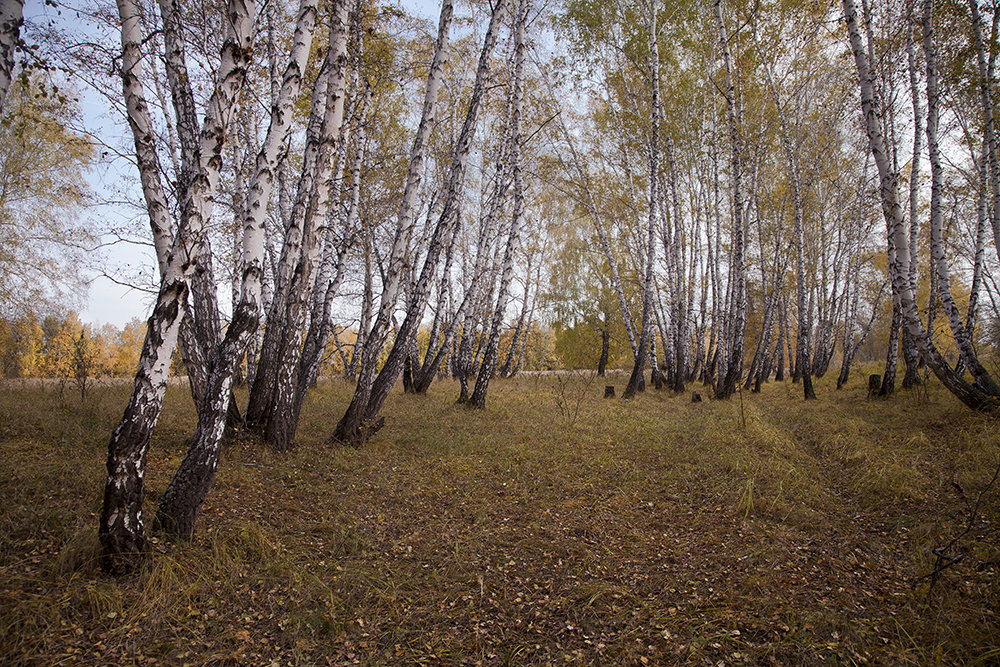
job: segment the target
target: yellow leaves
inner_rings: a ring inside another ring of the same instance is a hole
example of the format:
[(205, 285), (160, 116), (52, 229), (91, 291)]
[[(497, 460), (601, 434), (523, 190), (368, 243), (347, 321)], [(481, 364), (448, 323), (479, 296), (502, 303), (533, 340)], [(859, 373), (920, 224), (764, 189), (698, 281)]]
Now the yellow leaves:
[(0, 375), (7, 377), (36, 377), (70, 379), (81, 376), (90, 377), (113, 376), (128, 377), (134, 374), (146, 331), (145, 323), (137, 319), (130, 322), (120, 331), (112, 325), (105, 325), (99, 329), (82, 322), (73, 310), (63, 314), (50, 315), (41, 320), (31, 313), (15, 318), (0, 321)]

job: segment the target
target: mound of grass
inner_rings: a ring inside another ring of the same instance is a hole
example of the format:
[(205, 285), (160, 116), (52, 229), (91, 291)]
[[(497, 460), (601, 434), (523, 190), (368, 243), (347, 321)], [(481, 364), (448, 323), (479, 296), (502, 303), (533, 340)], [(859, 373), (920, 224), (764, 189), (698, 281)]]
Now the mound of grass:
[[(602, 399), (604, 382), (584, 375), (522, 377), (493, 383), (486, 412), (456, 406), (457, 384), (439, 381), (426, 396), (392, 395), (385, 409), (386, 427), (360, 451), (332, 446), (327, 440), (353, 389), (341, 379), (325, 380), (307, 399), (297, 445), (289, 455), (275, 455), (246, 433), (230, 441), (192, 542), (174, 545), (155, 540), (155, 550), (140, 573), (122, 580), (106, 578), (96, 569), (96, 530), (107, 438), (127, 399), (127, 387), (99, 387), (86, 400), (42, 387), (5, 385), (0, 393), (0, 655), (9, 663), (325, 664), (778, 663), (990, 663), (1000, 642), (1000, 587), (997, 576), (1000, 489), (985, 490), (1000, 456), (996, 417), (972, 414), (938, 389), (869, 402), (860, 382), (835, 392), (829, 377), (817, 382), (820, 401), (802, 402), (796, 384), (775, 383), (731, 401), (691, 403), (689, 396), (650, 391), (629, 402)], [(184, 387), (172, 387), (148, 457), (148, 516), (181, 459), (195, 421)], [(966, 560), (940, 574), (933, 588), (913, 581), (935, 567), (931, 550), (963, 532), (978, 499), (978, 519), (956, 547)]]

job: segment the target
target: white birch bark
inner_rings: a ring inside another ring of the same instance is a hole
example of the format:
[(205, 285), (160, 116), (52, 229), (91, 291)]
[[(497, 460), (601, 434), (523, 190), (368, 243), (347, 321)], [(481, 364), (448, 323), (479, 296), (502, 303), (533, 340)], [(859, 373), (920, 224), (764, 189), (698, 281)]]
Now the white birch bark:
[(926, 132), (932, 179), (931, 202), (931, 253), (937, 285), (938, 296), (963, 361), (971, 373), (977, 386), (985, 392), (993, 396), (1000, 395), (1000, 388), (978, 359), (958, 308), (952, 296), (950, 274), (943, 235), (943, 216), (941, 208), (941, 192), (943, 185), (943, 176), (938, 135), (939, 102), (936, 45), (934, 39), (933, 0), (924, 0), (923, 39), (926, 67), (927, 117)]
[(657, 28), (656, 5), (651, 5), (648, 27), (648, 46), (650, 53), (651, 101), (652, 107), (650, 136), (648, 142), (649, 187), (647, 232), (645, 264), (643, 278), (643, 310), (638, 345), (638, 353), (635, 358), (632, 372), (622, 396), (624, 400), (631, 400), (639, 390), (643, 381), (642, 376), (649, 352), (650, 338), (654, 323), (653, 300), (653, 275), (656, 258), (656, 223), (659, 200), (658, 188), (659, 184), (659, 117), (660, 113), (659, 82), (659, 54)]
[(268, 129), (256, 158), (254, 172), (249, 186), (243, 228), (240, 295), (231, 322), (221, 343), (215, 350), (209, 366), (211, 370), (196, 432), (186, 457), (172, 479), (160, 502), (155, 524), (175, 537), (190, 538), (194, 531), (196, 519), (213, 480), (218, 464), (226, 416), (232, 396), (231, 389), (236, 366), (260, 322), (264, 268), (265, 222), (268, 203), (274, 186), (280, 151), (288, 136), (293, 118), (293, 106), (301, 88), (317, 17), (317, 0), (301, 0), (289, 58), (277, 97), (272, 105)]
[(487, 341), (474, 390), (469, 402), (470, 407), (484, 409), (489, 385), (496, 369), (499, 342), (503, 320), (506, 311), (509, 289), (514, 269), (514, 254), (520, 243), (520, 225), (524, 210), (524, 185), (522, 175), (522, 154), (520, 124), (524, 96), (525, 28), (529, 3), (525, 0), (520, 0), (515, 10), (514, 29), (514, 41), (513, 96), (510, 132), (511, 164), (513, 183), (513, 210), (510, 229), (506, 243), (496, 304), (493, 310)]
[[(993, 202), (991, 221), (997, 255), (1000, 260), (1000, 157), (998, 153), (995, 117), (993, 105), (993, 84), (986, 58), (982, 27), (982, 20), (978, 5), (978, 0), (968, 0), (972, 18), (973, 47), (976, 53), (976, 61), (978, 66), (980, 98), (983, 115), (985, 139), (988, 150), (988, 161), (990, 177), (990, 184)], [(996, 30), (996, 12), (994, 14), (994, 38)]]
[(898, 175), (892, 168), (880, 125), (875, 99), (873, 78), (858, 28), (856, 12), (853, 0), (842, 0), (848, 33), (858, 75), (863, 117), (870, 148), (879, 173), (881, 202), (888, 229), (896, 248), (896, 261), (890, 265), (891, 278), (899, 295), (904, 325), (909, 331), (929, 367), (947, 388), (969, 408), (984, 409), (996, 403), (996, 398), (965, 382), (955, 374), (933, 343), (920, 319), (914, 293), (910, 285), (908, 274), (910, 260), (907, 229), (899, 199)]
[[(303, 154), (296, 195), (286, 215), (282, 212), (284, 236), (278, 261), (275, 266), (273, 291), (267, 310), (267, 320), (258, 363), (258, 371), (251, 389), (245, 419), (250, 427), (266, 427), (273, 401), (278, 364), (287, 326), (287, 301), (293, 273), (301, 256), (308, 203), (315, 186), (323, 120), (333, 71), (329, 58), (325, 57), (311, 95), (310, 114), (306, 130), (306, 143)], [(282, 190), (285, 186), (283, 174), (288, 161), (284, 159), (278, 164), (279, 210)]]
[[(195, 212), (178, 231), (167, 259), (156, 304), (150, 318), (131, 397), (122, 419), (111, 436), (107, 461), (107, 475), (99, 531), (102, 548), (102, 564), (109, 572), (124, 573), (135, 568), (148, 550), (142, 511), (145, 454), (162, 405), (170, 359), (175, 346), (188, 292), (188, 282), (195, 265), (204, 220), (210, 212), (211, 199), (218, 181), (222, 147), (225, 140), (233, 102), (243, 80), (249, 57), (254, 8), (252, 4), (235, 0), (228, 7), (229, 30), (223, 48), (217, 87), (208, 105), (200, 143), (207, 167), (193, 181), (187, 205)], [(138, 12), (133, 0), (117, 0), (122, 27), (123, 52), (137, 53), (142, 36), (139, 29)], [(123, 71), (123, 85), (127, 97), (141, 94), (140, 81), (129, 81), (136, 71), (131, 67)]]
[(415, 205), (423, 175), (426, 148), (436, 121), (437, 100), (448, 58), (448, 50), (453, 9), (453, 0), (444, 0), (441, 7), (437, 40), (428, 75), (421, 118), (410, 152), (410, 164), (407, 174), (397, 219), (397, 225), (388, 261), (388, 268), (379, 301), (380, 306), (371, 332), (367, 335), (361, 363), (361, 375), (367, 377), (372, 370), (372, 357), (384, 346), (390, 319), (399, 297), (403, 276), (409, 268), (405, 261), (416, 221)]
[(740, 114), (737, 100), (728, 39), (723, 18), (721, 0), (714, 0), (715, 14), (725, 73), (725, 94), (731, 145), (732, 179), (732, 219), (730, 277), (732, 290), (728, 334), (719, 343), (726, 346), (726, 364), (720, 369), (716, 392), (717, 398), (727, 398), (734, 393), (742, 373), (744, 340), (746, 324), (746, 282), (744, 262), (744, 239), (743, 206), (741, 186), (742, 170), (742, 144)]
[(23, 21), (23, 0), (0, 0), (0, 111), (2, 111), (7, 94), (9, 90), (13, 75), (15, 51)]
[(347, 47), (350, 0), (338, 0), (333, 10), (327, 59), (331, 72), (317, 158), (317, 172), (303, 227), (303, 241), (301, 253), (289, 284), (285, 301), (286, 314), (285, 327), (276, 370), (275, 390), (264, 432), (265, 440), (278, 451), (285, 451), (291, 447), (298, 421), (298, 413), (294, 408), (298, 387), (298, 373), (302, 350), (301, 339), (308, 313), (307, 307), (315, 285), (333, 186), (334, 155), (343, 129), (346, 92)]
[(809, 320), (809, 312), (805, 306), (806, 281), (805, 266), (805, 253), (804, 208), (802, 204), (802, 193), (798, 162), (792, 143), (792, 139), (784, 107), (781, 103), (781, 96), (771, 74), (770, 66), (765, 61), (764, 74), (778, 113), (778, 118), (781, 128), (781, 144), (785, 154), (785, 163), (788, 169), (788, 182), (791, 187), (793, 208), (795, 215), (795, 297), (798, 313), (798, 334), (796, 338), (796, 349), (795, 366), (799, 371), (805, 400), (816, 399), (816, 393), (813, 389), (808, 357), (809, 351), (809, 339), (812, 332), (812, 324)]
[[(911, 258), (917, 256), (919, 225), (919, 181), (923, 131), (923, 119), (918, 88), (917, 68), (912, 29), (907, 29), (906, 48), (910, 91), (914, 126), (909, 189), (909, 253)], [(903, 388), (909, 388), (918, 385), (921, 381), (918, 372), (919, 355), (914, 342), (905, 329), (902, 336), (903, 352), (906, 370), (902, 384)], [(908, 274), (912, 290), (917, 291), (917, 262), (910, 262)]]
[[(397, 334), (396, 341), (389, 353), (381, 370), (371, 385), (366, 401), (360, 404), (358, 392), (339, 424), (334, 436), (336, 440), (358, 446), (384, 423), (378, 414), (402, 368), (404, 355), (409, 353), (410, 337), (415, 335), (428, 299), (430, 282), (436, 271), (441, 252), (450, 239), (458, 223), (459, 202), (464, 185), (468, 162), (474, 138), (491, 58), (497, 39), (498, 32), (507, 8), (508, 0), (499, 0), (495, 6), (486, 32), (467, 113), (455, 147), (442, 209), (428, 243), (425, 258), (403, 321)], [(362, 383), (359, 377), (359, 392)]]
[[(436, 120), (437, 99), (447, 61), (450, 30), (453, 13), (453, 0), (443, 0), (440, 13), (437, 40), (428, 75), (420, 123), (410, 153), (410, 162), (399, 212), (387, 274), (383, 278), (383, 288), (378, 312), (370, 329), (364, 332), (364, 343), (361, 349), (357, 373), (358, 381), (352, 401), (342, 421), (350, 421), (349, 432), (356, 433), (370, 398), (378, 359), (384, 347), (392, 314), (399, 296), (401, 280), (407, 268), (403, 260), (410, 241), (415, 218), (414, 205), (423, 175), (425, 150)], [(347, 437), (334, 436), (341, 440), (348, 441)], [(343, 430), (338, 425), (337, 434)]]

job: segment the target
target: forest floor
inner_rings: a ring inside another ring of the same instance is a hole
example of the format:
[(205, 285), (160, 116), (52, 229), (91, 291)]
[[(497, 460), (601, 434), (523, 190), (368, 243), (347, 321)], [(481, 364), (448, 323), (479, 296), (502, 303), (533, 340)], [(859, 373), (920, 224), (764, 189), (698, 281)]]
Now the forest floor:
[[(245, 434), (230, 441), (192, 542), (174, 546), (160, 542), (142, 572), (119, 581), (100, 574), (94, 560), (107, 438), (127, 399), (128, 386), (98, 386), (82, 401), (77, 392), (9, 383), (0, 388), (0, 664), (221, 664), (274, 665), (348, 664), (996, 664), (1000, 659), (1000, 484), (989, 485), (1000, 458), (999, 418), (969, 412), (938, 387), (887, 399), (866, 401), (866, 377), (859, 372), (845, 390), (835, 391), (829, 376), (817, 382), (818, 401), (802, 402), (797, 384), (774, 382), (729, 401), (692, 403), (688, 394), (649, 391), (630, 402), (602, 399), (604, 385), (626, 381), (561, 375), (494, 381), (485, 413), (456, 406), (457, 384), (438, 381), (424, 397), (393, 393), (384, 410), (387, 426), (360, 451), (335, 446), (326, 441), (351, 395), (344, 380), (325, 380), (308, 398), (295, 450), (277, 456)], [(184, 454), (195, 416), (185, 388), (172, 386), (148, 455), (148, 517)], [(981, 495), (975, 522), (947, 554), (966, 554), (930, 584), (934, 549), (962, 534)]]

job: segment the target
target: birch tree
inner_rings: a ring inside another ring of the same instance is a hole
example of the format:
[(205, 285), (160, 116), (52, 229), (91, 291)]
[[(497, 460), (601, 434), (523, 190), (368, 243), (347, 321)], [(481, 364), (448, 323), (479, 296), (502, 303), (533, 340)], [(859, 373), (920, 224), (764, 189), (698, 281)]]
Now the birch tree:
[(509, 134), (513, 188), (513, 212), (506, 244), (498, 292), (483, 356), (474, 390), (469, 403), (472, 407), (484, 409), (489, 384), (496, 370), (501, 325), (507, 309), (508, 294), (514, 271), (514, 255), (520, 240), (520, 229), (525, 206), (525, 197), (522, 170), (522, 139), (520, 127), (524, 93), (524, 71), (526, 54), (525, 39), (525, 29), (530, 3), (526, 0), (519, 0), (515, 6), (513, 31), (514, 35), (513, 98)]
[(436, 273), (438, 261), (458, 222), (459, 201), (464, 186), (470, 152), (474, 138), (491, 58), (508, 4), (507, 0), (500, 0), (493, 8), (485, 36), (465, 119), (454, 149), (441, 209), (426, 245), (424, 260), (413, 288), (413, 294), (393, 345), (379, 373), (366, 391), (362, 389), (361, 376), (355, 396), (333, 434), (334, 440), (355, 446), (362, 444), (385, 423), (379, 413), (402, 369), (404, 358), (409, 352), (411, 341), (423, 317), (432, 278)]
[[(195, 267), (220, 170), (222, 148), (227, 136), (234, 102), (241, 87), (249, 60), (255, 7), (248, 2), (233, 0), (227, 8), (227, 32), (217, 76), (218, 83), (208, 103), (198, 142), (198, 161), (184, 204), (189, 213), (174, 234), (165, 257), (159, 260), (163, 268), (159, 292), (148, 328), (130, 401), (110, 440), (103, 505), (99, 525), (103, 565), (109, 572), (124, 573), (133, 569), (149, 549), (142, 512), (145, 458), (151, 434), (161, 410), (170, 358), (175, 346), (190, 287), (189, 282)], [(123, 52), (122, 80), (143, 186), (154, 234), (160, 234), (158, 250), (166, 247), (166, 210), (155, 159), (149, 117), (142, 86), (139, 45), (142, 39), (137, 8), (133, 0), (118, 0)]]
[[(248, 189), (249, 195), (243, 227), (242, 278), (240, 296), (224, 338), (213, 352), (203, 406), (199, 413), (199, 423), (188, 452), (161, 499), (154, 524), (172, 536), (190, 538), (194, 531), (196, 519), (216, 473), (235, 367), (260, 321), (264, 268), (264, 222), (268, 203), (275, 184), (280, 150), (288, 137), (293, 118), (293, 105), (300, 91), (317, 17), (316, 0), (301, 0), (288, 63), (283, 75), (280, 89), (271, 109), (270, 123), (256, 160), (255, 169)], [(341, 12), (335, 12), (331, 19), (333, 38), (341, 32), (344, 26), (336, 27), (337, 22), (345, 20)], [(329, 52), (337, 53), (332, 38)]]
[(415, 224), (415, 205), (424, 170), (425, 151), (435, 122), (437, 100), (447, 60), (450, 28), (453, 14), (452, 0), (444, 0), (441, 7), (437, 39), (428, 74), (421, 117), (410, 153), (410, 163), (406, 178), (388, 263), (388, 272), (384, 280), (378, 310), (370, 329), (364, 332), (364, 341), (358, 362), (357, 383), (354, 396), (334, 435), (335, 439), (358, 445), (368, 437), (368, 431), (361, 427), (371, 397), (372, 387), (376, 375), (378, 358), (384, 348), (390, 325), (390, 321), (398, 299), (406, 266), (404, 259)]
[[(858, 75), (862, 112), (870, 149), (878, 170), (880, 182), (879, 190), (883, 213), (895, 248), (895, 261), (890, 264), (891, 279), (899, 296), (904, 325), (916, 343), (926, 363), (944, 385), (967, 406), (976, 409), (991, 408), (996, 402), (996, 395), (976, 385), (968, 383), (954, 372), (936, 346), (921, 321), (913, 289), (910, 284), (908, 273), (911, 260), (908, 242), (908, 232), (899, 198), (898, 173), (893, 170), (879, 119), (874, 90), (873, 76), (858, 25), (857, 14), (853, 0), (842, 0), (848, 34)], [(933, 4), (924, 3), (925, 29), (932, 28), (931, 19)], [(939, 286), (947, 284), (947, 271), (936, 280)], [(943, 249), (939, 246), (932, 251), (938, 259), (943, 257)], [(931, 242), (940, 244), (940, 233), (933, 233)], [(943, 261), (935, 261), (935, 271), (945, 267)], [(928, 74), (935, 74), (934, 67), (928, 67)], [(929, 35), (924, 38), (933, 41), (933, 34)], [(936, 217), (932, 213), (932, 226)]]
[(15, 52), (18, 41), (23, 20), (23, 0), (1, 0), (0, 5), (0, 111), (3, 110), (5, 100), (11, 84), (13, 73)]

